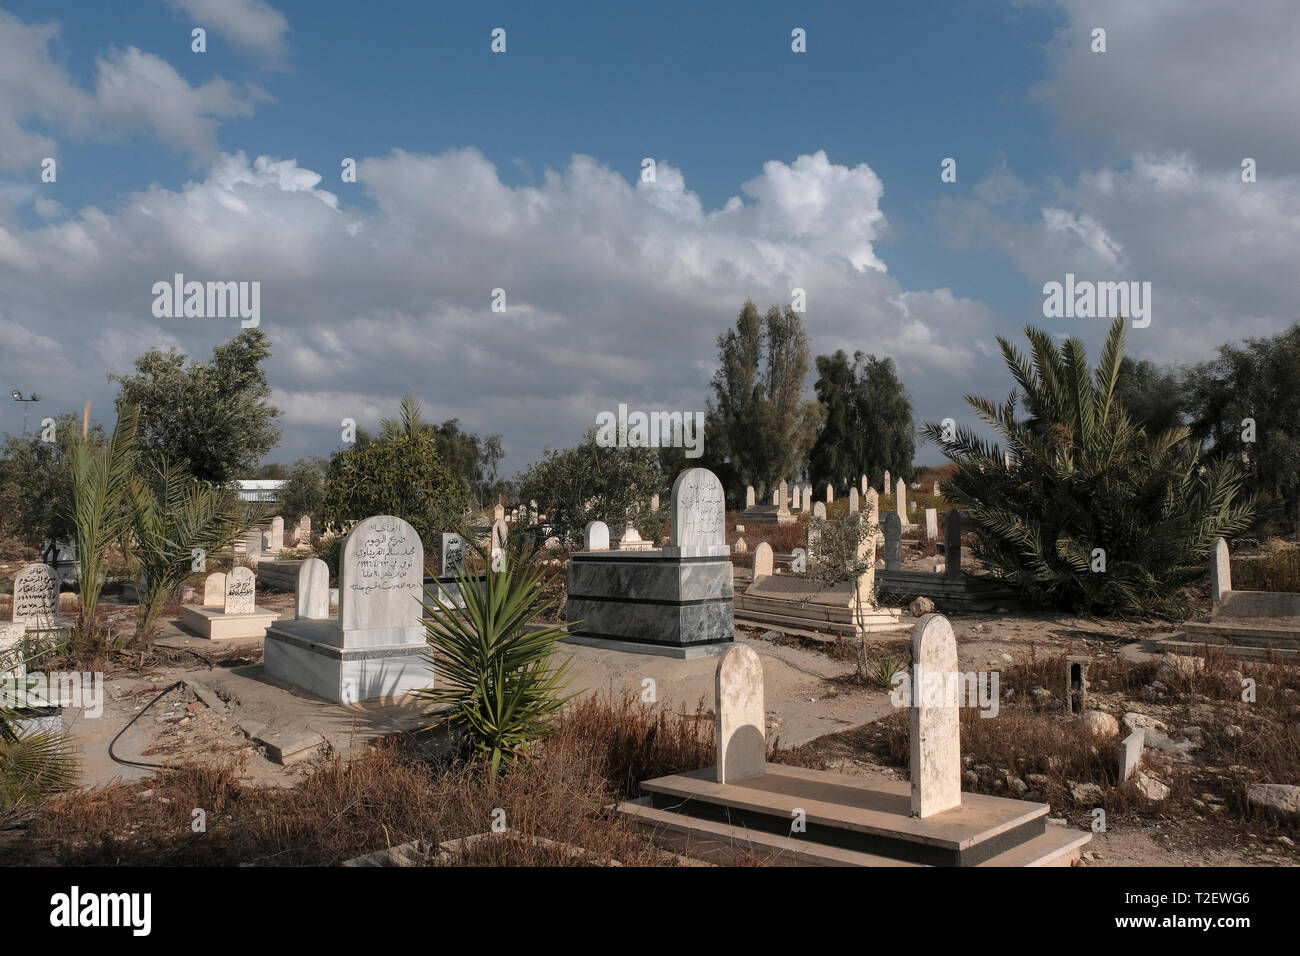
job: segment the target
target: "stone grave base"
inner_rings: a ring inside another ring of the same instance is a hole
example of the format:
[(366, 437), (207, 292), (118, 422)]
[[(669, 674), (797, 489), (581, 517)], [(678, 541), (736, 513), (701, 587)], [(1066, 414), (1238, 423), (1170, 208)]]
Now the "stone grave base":
[(1292, 661), (1300, 660), (1300, 594), (1285, 592), (1230, 591), (1225, 592), (1208, 620), (1190, 621), (1183, 624), (1185, 634), (1145, 642), (1149, 650), (1199, 656), (1210, 646), (1234, 659)]
[(254, 612), (245, 614), (227, 614), (219, 607), (205, 607), (197, 605), (182, 605), (180, 620), (183, 626), (202, 637), (213, 640), (225, 640), (263, 637), (267, 628), (279, 618), (277, 612), (256, 606)]
[(742, 512), (740, 523), (749, 524), (771, 524), (786, 525), (795, 523), (797, 520), (796, 516), (788, 511), (782, 512), (776, 505), (756, 505)]
[(267, 630), (263, 666), (269, 675), (299, 687), (327, 701), (341, 703), (401, 697), (413, 691), (434, 687), (434, 670), (425, 655), (427, 646), (424, 642), (345, 647), (338, 621), (279, 621)]
[[(860, 633), (854, 605), (854, 595), (851, 583), (825, 588), (796, 575), (767, 575), (735, 595), (736, 618), (756, 623), (780, 625), (854, 637)], [(911, 627), (914, 621), (900, 608), (870, 606), (866, 608), (861, 633), (878, 633)]]
[(645, 643), (619, 638), (602, 638), (580, 633), (570, 635), (562, 639), (560, 643), (565, 643), (603, 649), (689, 660), (720, 655), (735, 644), (734, 639), (718, 643), (681, 646)]
[[(1091, 832), (1047, 825), (1048, 804), (966, 793), (958, 807), (921, 819), (910, 817), (910, 782), (767, 764), (763, 773), (727, 784), (717, 784), (715, 767), (648, 780), (642, 783), (643, 798), (618, 804), (619, 813), (639, 822), (658, 842), (693, 856), (722, 862), (750, 853), (789, 865), (926, 866), (1068, 866), (1081, 855), (1081, 849), (1091, 838)], [(797, 809), (806, 813), (806, 833), (791, 834), (791, 822)]]
[(728, 644), (734, 640), (732, 567), (727, 546), (698, 553), (670, 548), (648, 551), (609, 551), (579, 552), (571, 557), (567, 574), (568, 588), (566, 619), (576, 623), (573, 635), (608, 642), (597, 646), (642, 645), (679, 649)]

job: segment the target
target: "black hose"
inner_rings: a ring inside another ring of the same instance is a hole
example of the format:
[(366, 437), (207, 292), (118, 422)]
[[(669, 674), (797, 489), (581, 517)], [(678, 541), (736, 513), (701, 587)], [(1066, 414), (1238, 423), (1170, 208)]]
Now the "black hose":
[(134, 716), (117, 734), (110, 743), (108, 750), (110, 758), (118, 764), (145, 769), (170, 770), (181, 770), (181, 767), (168, 764), (156, 764), (139, 761), (126, 760), (115, 755), (114, 747), (120, 737), (151, 707), (167, 694), (179, 687), (185, 686), (184, 680), (173, 683), (161, 692)]

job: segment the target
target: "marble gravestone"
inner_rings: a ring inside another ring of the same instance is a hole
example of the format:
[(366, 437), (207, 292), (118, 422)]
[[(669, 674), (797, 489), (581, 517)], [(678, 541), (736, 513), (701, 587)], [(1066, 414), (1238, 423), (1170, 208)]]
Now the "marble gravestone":
[(925, 541), (936, 541), (938, 536), (937, 513), (936, 508), (925, 508)]
[(851, 514), (859, 512), (859, 493), (857, 487), (850, 487), (849, 491), (848, 508), (848, 512)]
[(879, 510), (879, 494), (873, 489), (869, 488), (865, 494), (865, 501), (866, 505), (864, 511), (868, 522), (871, 526), (875, 527), (879, 526), (880, 521)]
[(255, 596), (256, 578), (254, 572), (248, 567), (238, 566), (233, 568), (226, 575), (223, 605), (223, 613), (227, 615), (238, 614), (252, 614), (255, 609)]
[(910, 738), (911, 816), (923, 819), (961, 805), (961, 771), (958, 702), (950, 698), (948, 687), (956, 691), (957, 683), (951, 675), (959, 674), (956, 642), (950, 623), (943, 615), (926, 613), (916, 624), (911, 639), (912, 662), (911, 667)]
[(891, 479), (891, 473), (887, 468), (884, 472), (883, 485), (882, 489), (883, 493), (887, 494), (892, 490)]
[(901, 571), (901, 536), (902, 531), (901, 522), (896, 512), (888, 512), (884, 517), (883, 523), (885, 556), (885, 571)]
[(327, 564), (321, 559), (313, 557), (303, 560), (297, 572), (295, 620), (328, 620), (330, 611), (329, 572)]
[(666, 548), (638, 550), (600, 550), (591, 546), (601, 539), (588, 539), (588, 549), (571, 555), (567, 571), (568, 593), (565, 612), (570, 621), (579, 622), (566, 641), (663, 656), (690, 657), (722, 652), (734, 639), (734, 619), (731, 550), (725, 535), (725, 499), (722, 484), (713, 472), (699, 467), (682, 472), (674, 481), (669, 508), (670, 541)]
[(340, 548), (339, 613), (338, 619), (277, 621), (268, 629), (265, 650), (266, 673), (338, 704), (381, 698), (394, 698), (434, 685), (433, 667), (426, 656), (425, 630), (422, 625), (424, 585), (424, 550), (418, 534), (404, 519), (384, 514), (359, 521), (346, 535)]
[(610, 532), (607, 524), (602, 521), (593, 521), (586, 524), (584, 545), (586, 551), (608, 551), (610, 547)]
[(302, 515), (297, 523), (294, 534), (295, 543), (300, 545), (311, 543), (311, 519), (310, 515)]
[(802, 510), (801, 488), (797, 483), (792, 487), (791, 494), (791, 510)]
[(723, 654), (715, 673), (715, 706), (716, 782), (723, 784), (764, 774), (766, 760), (764, 684), (762, 666), (758, 654), (747, 644), (735, 644)]
[(779, 508), (782, 506), (782, 497), (779, 488), (773, 490), (772, 497), (772, 506)]
[(464, 537), (456, 533), (442, 533), (441, 538), (441, 544), (439, 560), (439, 576), (455, 576), (463, 572), (465, 567), (467, 545)]
[(960, 579), (962, 575), (961, 559), (962, 515), (957, 509), (946, 512), (945, 521), (945, 575), (950, 578)]
[(269, 539), (268, 550), (278, 553), (284, 546), (284, 520), (282, 516), (276, 516), (271, 519), (269, 535)]
[(755, 548), (753, 553), (752, 574), (755, 581), (772, 574), (774, 569), (774, 556), (771, 546), (766, 542), (760, 542)]
[(788, 485), (784, 478), (779, 484), (778, 488), (779, 492), (779, 499), (775, 502), (780, 507), (787, 507), (790, 500)]
[(244, 537), (246, 554), (248, 558), (253, 564), (257, 564), (261, 553), (263, 549), (263, 536), (261, 531), (257, 529), (251, 529), (245, 533)]
[(202, 607), (220, 607), (224, 609), (226, 589), (226, 574), (222, 572), (214, 572), (205, 577)]
[(907, 490), (905, 482), (900, 478), (896, 480), (895, 491), (895, 511), (899, 518), (902, 525), (908, 525)]
[(834, 497), (833, 486), (828, 483), (826, 487), (825, 496), (825, 503), (828, 504), (833, 503)]
[(1217, 608), (1222, 601), (1224, 594), (1232, 589), (1231, 570), (1228, 546), (1225, 539), (1221, 536), (1214, 539), (1210, 570), (1211, 582), (1212, 607)]
[(868, 477), (862, 473), (860, 480), (860, 493), (865, 496), (869, 489)]
[(747, 509), (755, 507), (756, 501), (755, 491), (752, 485), (746, 486), (746, 494), (745, 505)]
[(30, 629), (41, 629), (55, 627), (58, 616), (58, 596), (59, 580), (46, 564), (34, 563), (24, 566), (18, 573), (13, 581), (12, 623), (25, 625)]

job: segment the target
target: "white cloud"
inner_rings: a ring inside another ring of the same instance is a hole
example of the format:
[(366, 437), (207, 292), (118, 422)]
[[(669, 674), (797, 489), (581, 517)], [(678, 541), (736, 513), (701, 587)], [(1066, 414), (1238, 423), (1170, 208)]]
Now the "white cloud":
[(286, 55), (286, 37), (289, 27), (287, 19), (281, 12), (262, 0), (169, 0), (170, 5), (193, 19), (194, 24), (228, 39), (238, 48), (260, 58), (266, 66), (281, 65)]
[(239, 88), (218, 77), (194, 88), (168, 63), (139, 49), (111, 50), (96, 59), (94, 92), (79, 87), (52, 55), (50, 47), (59, 39), (58, 24), (28, 24), (0, 9), (0, 169), (28, 169), (36, 176), (42, 158), (58, 155), (58, 137), (112, 140), (137, 130), (148, 130), (161, 142), (178, 149), (203, 163), (218, 156), (216, 131), (221, 119), (251, 114), (254, 101), (265, 96), (254, 88)]
[[(885, 272), (871, 244), (883, 226), (880, 179), (866, 166), (835, 165), (823, 153), (766, 165), (723, 210), (705, 211), (680, 171), (661, 160), (656, 185), (631, 183), (590, 157), (574, 156), (566, 169), (548, 171), (541, 186), (507, 187), (479, 151), (464, 148), (433, 156), (395, 152), (358, 163), (359, 182), (327, 193), (319, 176), (289, 160), (224, 156), (205, 178), (173, 191), (155, 186), (30, 230), (0, 214), (0, 287), (21, 292), (0, 299), (0, 319), (45, 330), (68, 369), (50, 390), (77, 407), (88, 390), (102, 403), (113, 394), (102, 378), (154, 344), (175, 340), (190, 355), (202, 355), (238, 330), (236, 321), (152, 318), (152, 284), (182, 272), (188, 280), (260, 280), (262, 325), (274, 344), (269, 370), (277, 401), (286, 411), (283, 456), (326, 451), (338, 444), (339, 418), (352, 416), (364, 425), (393, 412), (404, 391), (420, 393), (430, 417), (459, 417), (464, 428), (503, 434), (512, 448), (511, 468), (534, 458), (545, 443), (560, 447), (576, 441), (600, 410), (625, 402), (641, 408), (702, 409), (719, 333), (732, 325), (746, 297), (766, 306), (789, 302), (792, 287), (805, 288), (813, 354), (841, 348), (893, 356), (917, 388), (918, 413), (950, 412), (977, 382), (996, 317), (984, 306), (944, 290), (907, 290)], [(86, 324), (115, 343), (113, 367)], [(491, 291), (506, 289), (507, 312), (490, 312)], [(348, 202), (350, 190), (364, 190), (373, 206)]]

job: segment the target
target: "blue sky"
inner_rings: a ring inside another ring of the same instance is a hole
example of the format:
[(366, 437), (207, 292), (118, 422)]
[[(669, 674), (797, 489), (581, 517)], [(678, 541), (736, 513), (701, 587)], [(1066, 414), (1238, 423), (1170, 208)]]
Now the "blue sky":
[[(269, 369), (285, 435), (274, 461), (335, 449), (342, 416), (370, 425), (414, 389), (431, 416), (506, 437), (510, 470), (577, 439), (600, 411), (618, 406), (702, 410), (714, 359), (713, 342), (749, 296), (764, 307), (805, 287), (813, 353), (857, 349), (895, 357), (920, 419), (968, 418), (962, 394), (1004, 395), (1010, 385), (992, 341), (1032, 323), (1097, 344), (1107, 321), (1044, 319), (1042, 285), (1072, 272), (1091, 279), (1152, 282), (1154, 323), (1129, 333), (1132, 354), (1174, 362), (1200, 360), (1222, 341), (1277, 332), (1296, 319), (1295, 253), (1300, 252), (1295, 111), (1297, 20), (1285, 3), (1259, 2), (1242, 12), (1202, 0), (897, 4), (531, 5), (153, 0), (114, 4), (0, 2), (0, 178), (0, 369), (9, 387), (41, 392), (49, 415), (93, 402), (101, 419), (114, 394), (105, 377), (154, 344), (201, 356), (238, 330), (228, 319), (156, 319), (149, 287), (179, 271), (189, 278), (262, 282), (262, 323), (276, 350)], [(1259, 182), (1242, 184), (1238, 164), (1247, 155), (1259, 162)], [(340, 182), (342, 157), (360, 161), (360, 182)], [(58, 182), (40, 182), (40, 158), (57, 157)], [(645, 156), (658, 161), (657, 184), (637, 183)], [(0, 429), (21, 430), (21, 408), (7, 405)], [(207, 53), (190, 52), (190, 29), (207, 28)], [(957, 159), (957, 183), (939, 181), (942, 158)], [(488, 308), (495, 287), (508, 290), (504, 316)], [(507, 30), (506, 53), (489, 51), (493, 27)], [(807, 53), (791, 52), (792, 28), (807, 31)], [(1107, 52), (1090, 51), (1094, 27), (1107, 29)]]

